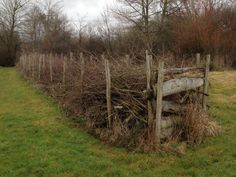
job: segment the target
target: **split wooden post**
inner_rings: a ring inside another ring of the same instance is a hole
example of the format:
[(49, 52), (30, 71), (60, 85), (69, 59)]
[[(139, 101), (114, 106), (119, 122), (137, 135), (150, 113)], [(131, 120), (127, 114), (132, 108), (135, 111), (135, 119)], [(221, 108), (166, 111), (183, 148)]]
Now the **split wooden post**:
[(90, 62), (93, 61), (93, 57), (94, 56), (90, 55)]
[(17, 64), (18, 64), (21, 69), (22, 69), (22, 62), (23, 64), (22, 60), (22, 56), (20, 56), (20, 58)]
[(156, 121), (155, 132), (156, 142), (159, 143), (160, 143), (161, 135), (161, 124), (162, 112), (163, 90), (164, 73), (164, 61), (160, 61), (159, 63), (158, 70), (158, 75), (157, 88), (156, 88), (157, 90), (156, 107), (157, 105), (156, 110)]
[(26, 55), (24, 53), (23, 58), (23, 70), (26, 71)]
[(67, 62), (67, 58), (66, 58), (62, 55), (61, 54), (61, 58), (63, 61), (63, 83), (64, 87), (66, 83), (66, 72)]
[(111, 118), (112, 116), (112, 110), (111, 95), (111, 76), (110, 71), (109, 60), (107, 59), (104, 58), (106, 57), (102, 56), (103, 61), (104, 59), (105, 65), (106, 81), (106, 92), (107, 104), (108, 120), (108, 128), (111, 128), (112, 124), (111, 126), (112, 122)]
[(31, 59), (31, 77), (34, 78), (34, 54), (33, 52)]
[(211, 55), (209, 55), (211, 54), (207, 55), (205, 68), (204, 79), (203, 93), (204, 93), (203, 98), (203, 102), (202, 105), (203, 103), (203, 108), (206, 112), (207, 111), (208, 97), (208, 96), (209, 80), (208, 80), (210, 69)]
[[(146, 51), (146, 66), (147, 82), (147, 90), (150, 91), (151, 89), (151, 82), (152, 78), (151, 73), (151, 69), (152, 65), (151, 67), (152, 61), (151, 63), (151, 58), (148, 53), (148, 51)], [(149, 100), (147, 101), (148, 109), (148, 124), (149, 130), (152, 130), (152, 126), (154, 117), (153, 113), (152, 102), (153, 101)]]
[(85, 62), (84, 57), (82, 51), (80, 54), (80, 88), (81, 86), (80, 93), (80, 105), (81, 103), (80, 108), (82, 112), (82, 108), (83, 94), (83, 87), (84, 83), (83, 85), (84, 80), (85, 66)]
[(197, 67), (200, 67), (201, 63), (201, 57), (200, 53), (197, 53), (196, 56), (196, 63)]
[(44, 73), (46, 67), (45, 58), (45, 54), (43, 54), (42, 57), (42, 69)]
[(153, 63), (153, 56), (151, 55), (149, 55), (150, 59), (150, 64), (152, 69)]
[(29, 55), (27, 55), (28, 65), (28, 75), (30, 75), (31, 67), (31, 60)]
[(38, 68), (39, 66), (38, 73), (38, 78), (40, 81), (41, 77), (41, 67), (42, 59), (42, 55), (40, 53), (39, 58), (39, 63)]
[(50, 81), (53, 82), (53, 73), (52, 60), (52, 55), (50, 52), (49, 58), (49, 62), (50, 76)]
[(74, 61), (73, 60), (73, 54), (74, 53), (70, 52), (70, 62)]
[(131, 60), (129, 55), (128, 54), (125, 56), (126, 62), (128, 65), (131, 65)]
[(72, 70), (73, 66), (74, 56), (73, 52), (70, 52), (70, 56), (69, 60), (67, 64), (68, 69), (68, 73)]
[(80, 69), (81, 69), (80, 77), (81, 89), (81, 95), (83, 92), (83, 84), (84, 80), (85, 66), (85, 62), (84, 57), (82, 51), (80, 54), (80, 59), (81, 65)]

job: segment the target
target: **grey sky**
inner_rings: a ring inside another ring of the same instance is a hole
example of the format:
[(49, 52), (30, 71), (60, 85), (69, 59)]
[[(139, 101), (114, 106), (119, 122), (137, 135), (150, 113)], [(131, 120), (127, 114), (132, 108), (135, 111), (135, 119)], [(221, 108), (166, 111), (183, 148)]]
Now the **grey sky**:
[(93, 20), (97, 18), (101, 13), (108, 3), (109, 6), (113, 4), (115, 0), (63, 0), (62, 4), (68, 17), (74, 19), (75, 21), (77, 17), (78, 19), (78, 14), (81, 16), (86, 16), (87, 18), (87, 20)]

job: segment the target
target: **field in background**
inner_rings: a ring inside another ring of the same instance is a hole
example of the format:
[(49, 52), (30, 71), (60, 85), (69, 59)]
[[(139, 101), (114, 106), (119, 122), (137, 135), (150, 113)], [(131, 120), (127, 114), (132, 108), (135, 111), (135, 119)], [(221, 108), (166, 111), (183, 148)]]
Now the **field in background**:
[(0, 68), (0, 177), (39, 176), (46, 176), (67, 177), (78, 176), (83, 177), (105, 176), (110, 177), (138, 176), (142, 177), (163, 176), (235, 176), (236, 172), (235, 166), (236, 162), (236, 76), (236, 72), (211, 73), (211, 89), (210, 110), (212, 117), (222, 124), (225, 130), (224, 134), (218, 137), (210, 138), (203, 144), (191, 149), (184, 155), (180, 157), (173, 155), (159, 154), (155, 153), (145, 154), (129, 153), (122, 149), (113, 148), (103, 145), (92, 137), (79, 128), (74, 125), (71, 121), (65, 118), (60, 109), (52, 100), (48, 98), (21, 78), (15, 69), (4, 68)]

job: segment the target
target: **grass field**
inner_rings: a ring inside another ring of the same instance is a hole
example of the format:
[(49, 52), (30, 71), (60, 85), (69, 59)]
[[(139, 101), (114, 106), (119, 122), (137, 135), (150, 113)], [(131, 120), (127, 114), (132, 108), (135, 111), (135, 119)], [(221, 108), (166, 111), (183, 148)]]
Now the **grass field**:
[(225, 131), (221, 136), (209, 139), (203, 144), (187, 151), (186, 155), (180, 157), (173, 155), (159, 154), (155, 153), (145, 154), (129, 153), (124, 150), (104, 145), (80, 129), (75, 127), (71, 121), (65, 118), (61, 110), (51, 99), (46, 97), (39, 91), (22, 79), (14, 68), (0, 68), (0, 177), (74, 177), (128, 177), (137, 176), (142, 177), (195, 176), (204, 177), (215, 176), (224, 177), (236, 176), (236, 72), (211, 73), (211, 90), (210, 111), (213, 118), (215, 119), (224, 127)]

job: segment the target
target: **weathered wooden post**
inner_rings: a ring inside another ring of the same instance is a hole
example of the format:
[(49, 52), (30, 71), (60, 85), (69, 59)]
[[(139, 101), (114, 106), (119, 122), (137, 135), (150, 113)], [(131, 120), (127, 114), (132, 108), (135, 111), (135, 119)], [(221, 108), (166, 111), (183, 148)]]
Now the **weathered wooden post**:
[(49, 58), (49, 62), (50, 76), (50, 81), (53, 82), (53, 72), (52, 59), (52, 55), (50, 52)]
[(24, 53), (23, 58), (23, 69), (25, 73), (26, 70), (26, 55)]
[(74, 61), (73, 60), (73, 54), (74, 53), (70, 52), (70, 62)]
[(81, 86), (81, 93), (83, 93), (83, 83), (84, 79), (85, 67), (85, 62), (84, 57), (82, 51), (80, 54), (80, 59), (81, 65), (80, 69), (81, 68), (80, 78)]
[(18, 64), (20, 68), (21, 70), (22, 68), (22, 62), (23, 64), (22, 60), (22, 56), (21, 55), (18, 63)]
[(46, 66), (45, 58), (45, 54), (43, 54), (42, 57), (42, 68), (43, 72), (45, 72)]
[(34, 80), (35, 68), (35, 53), (33, 53), (32, 60), (32, 67), (31, 65), (32, 69), (32, 77)]
[(112, 115), (112, 110), (111, 95), (111, 79), (110, 68), (109, 61), (107, 58), (106, 60), (103, 54), (102, 59), (104, 60), (105, 64), (106, 81), (106, 92), (107, 104), (108, 120), (108, 128), (111, 128), (112, 124), (112, 119), (111, 121)]
[(28, 70), (27, 74), (30, 75), (31, 67), (31, 62), (30, 57), (31, 56), (27, 55), (28, 67), (27, 71)]
[(164, 73), (164, 61), (160, 61), (159, 63), (158, 70), (158, 75), (157, 88), (156, 88), (157, 90), (156, 107), (157, 105), (156, 110), (156, 123), (155, 130), (156, 142), (159, 143), (160, 143), (161, 135), (161, 124), (162, 112), (163, 90)]
[(61, 57), (63, 61), (63, 84), (65, 87), (66, 83), (66, 76), (67, 62), (67, 58), (66, 58), (62, 55)]
[[(147, 82), (147, 91), (150, 92), (151, 90), (151, 81), (152, 79), (151, 72), (152, 74), (151, 69), (152, 65), (151, 67), (152, 62), (151, 61), (151, 57), (149, 55), (147, 49), (146, 52), (146, 66)], [(147, 101), (148, 109), (148, 122), (149, 130), (152, 130), (152, 126), (154, 117), (153, 112), (152, 103), (150, 99)]]
[(197, 53), (196, 56), (196, 66), (199, 67), (201, 66), (201, 57), (200, 53)]
[(203, 93), (204, 93), (203, 98), (203, 102), (202, 105), (203, 103), (203, 108), (206, 112), (207, 111), (208, 97), (208, 96), (209, 80), (208, 80), (210, 69), (211, 55), (209, 55), (211, 54), (207, 55), (206, 60), (205, 71), (204, 76), (204, 80)]
[(127, 64), (130, 65), (131, 65), (132, 61), (131, 63), (131, 59), (129, 55), (127, 55), (129, 54), (125, 55), (125, 59)]
[(38, 78), (40, 82), (41, 76), (41, 67), (42, 59), (42, 55), (40, 53), (39, 58), (39, 63), (38, 68), (39, 66), (38, 71)]
[(83, 95), (83, 87), (84, 83), (83, 85), (84, 80), (85, 66), (85, 62), (84, 57), (82, 51), (80, 54), (80, 88), (81, 86), (80, 91), (80, 105), (81, 103), (80, 108), (82, 111), (82, 107)]

